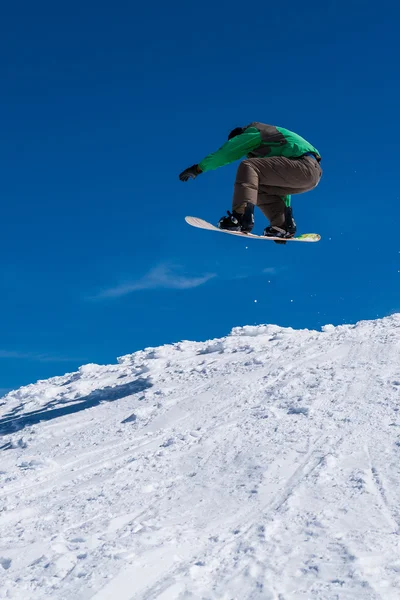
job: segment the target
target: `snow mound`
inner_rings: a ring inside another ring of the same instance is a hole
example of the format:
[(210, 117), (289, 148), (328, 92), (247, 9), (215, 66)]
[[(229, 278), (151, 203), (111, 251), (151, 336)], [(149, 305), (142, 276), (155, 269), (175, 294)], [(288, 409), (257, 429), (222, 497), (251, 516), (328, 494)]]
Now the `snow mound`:
[(42, 381), (10, 393), (0, 400), (0, 598), (18, 600), (188, 600), (334, 600), (399, 600), (400, 588), (400, 314), (385, 319), (337, 327), (328, 324), (320, 331), (286, 329), (272, 325), (236, 328), (225, 338), (199, 343), (187, 341), (145, 350), (121, 357), (115, 365), (85, 365), (75, 373)]

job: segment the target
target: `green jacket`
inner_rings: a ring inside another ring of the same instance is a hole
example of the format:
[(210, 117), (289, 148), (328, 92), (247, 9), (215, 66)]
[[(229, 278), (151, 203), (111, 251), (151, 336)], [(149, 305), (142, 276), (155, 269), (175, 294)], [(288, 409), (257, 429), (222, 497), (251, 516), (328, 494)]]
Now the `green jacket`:
[(264, 158), (276, 156), (282, 156), (288, 158), (297, 158), (308, 152), (315, 154), (318, 160), (321, 160), (318, 150), (303, 138), (295, 133), (283, 128), (255, 122), (247, 126), (244, 132), (228, 141), (218, 150), (204, 158), (198, 165), (202, 172), (210, 171), (235, 161), (245, 156), (248, 158)]

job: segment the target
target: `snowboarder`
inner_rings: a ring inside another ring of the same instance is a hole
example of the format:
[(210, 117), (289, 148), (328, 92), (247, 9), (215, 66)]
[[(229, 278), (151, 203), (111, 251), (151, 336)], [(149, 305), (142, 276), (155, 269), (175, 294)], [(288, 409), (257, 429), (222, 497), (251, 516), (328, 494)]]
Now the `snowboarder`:
[(247, 155), (246, 159), (241, 162), (237, 171), (232, 204), (232, 213), (228, 211), (228, 215), (221, 218), (218, 224), (218, 228), (251, 233), (254, 225), (254, 206), (258, 206), (270, 222), (270, 226), (265, 228), (264, 235), (269, 237), (290, 238), (296, 234), (296, 224), (293, 217), (291, 205), (291, 194), (299, 194), (317, 187), (322, 174), (320, 165), (321, 157), (317, 149), (300, 136), (284, 128), (254, 122), (246, 127), (237, 127), (230, 132), (228, 140), (220, 149), (204, 158), (201, 162), (186, 169), (179, 175), (181, 182), (196, 178), (199, 174), (226, 165)]

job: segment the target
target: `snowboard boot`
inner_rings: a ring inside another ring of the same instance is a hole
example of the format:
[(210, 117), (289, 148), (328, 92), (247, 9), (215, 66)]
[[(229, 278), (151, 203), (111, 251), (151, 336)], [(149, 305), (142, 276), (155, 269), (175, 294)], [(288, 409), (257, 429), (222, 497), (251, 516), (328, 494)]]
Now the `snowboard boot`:
[(282, 238), (282, 240), (273, 240), (279, 244), (286, 244), (285, 238), (286, 239), (294, 237), (297, 228), (293, 216), (292, 207), (285, 207), (285, 222), (282, 227), (272, 226), (265, 228), (264, 232), (264, 236), (269, 237), (273, 237)]
[(238, 213), (234, 210), (232, 212), (227, 211), (228, 216), (223, 217), (219, 220), (218, 227), (225, 230), (236, 231), (244, 233), (249, 233), (252, 231), (254, 224), (254, 205), (248, 203), (246, 207), (245, 211), (243, 215)]

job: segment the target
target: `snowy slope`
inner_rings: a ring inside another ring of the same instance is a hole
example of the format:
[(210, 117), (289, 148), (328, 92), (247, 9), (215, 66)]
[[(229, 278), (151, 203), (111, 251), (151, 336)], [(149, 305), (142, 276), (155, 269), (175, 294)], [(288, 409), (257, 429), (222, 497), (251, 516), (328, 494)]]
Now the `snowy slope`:
[(400, 314), (378, 321), (362, 322), (355, 326), (325, 327), (322, 332), (266, 326), (235, 329), (229, 337), (204, 343), (187, 342), (146, 350), (121, 358), (118, 365), (86, 365), (74, 374), (43, 381), (7, 395), (0, 402), (0, 598), (24, 600), (176, 600), (251, 600), (345, 600), (400, 599)]

